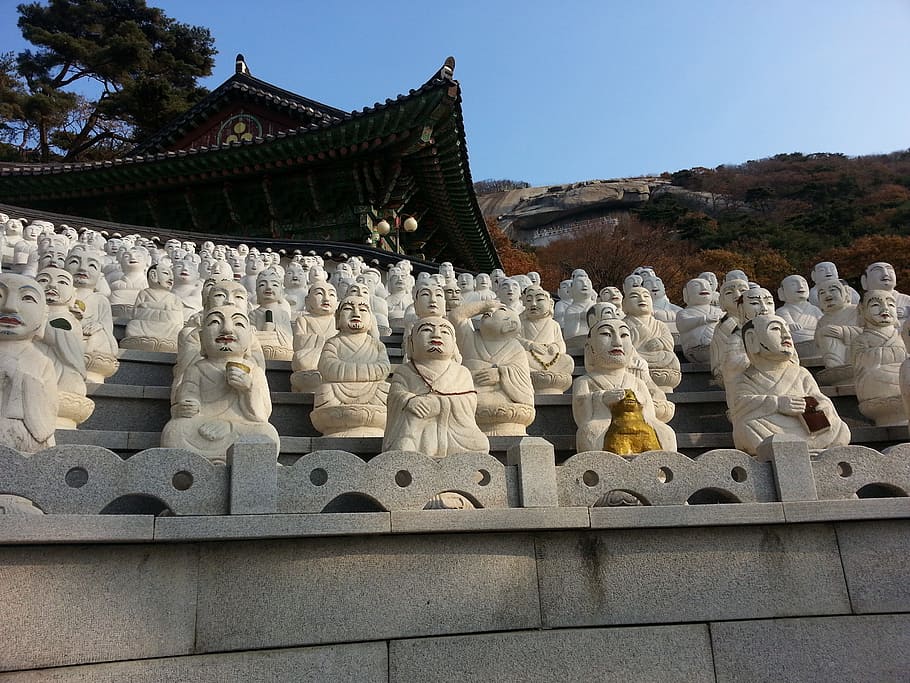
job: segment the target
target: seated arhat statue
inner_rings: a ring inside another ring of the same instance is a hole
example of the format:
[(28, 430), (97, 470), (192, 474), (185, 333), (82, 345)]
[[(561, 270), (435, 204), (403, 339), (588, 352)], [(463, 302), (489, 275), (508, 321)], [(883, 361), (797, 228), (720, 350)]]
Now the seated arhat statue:
[(111, 292), (110, 297), (110, 303), (114, 318), (131, 318), (133, 306), (140, 291), (146, 290), (149, 286), (146, 274), (150, 264), (147, 250), (141, 247), (134, 246), (122, 250), (119, 255), (119, 262), (121, 275), (110, 283)]
[(283, 278), (275, 268), (269, 267), (259, 272), (256, 281), (256, 298), (258, 305), (250, 314), (250, 318), (255, 328), (257, 337), (266, 360), (277, 360), (290, 361), (293, 356), (293, 333), (289, 307), (284, 297)]
[(890, 263), (882, 262), (876, 262), (867, 266), (864, 273), (861, 277), (861, 284), (864, 291), (882, 290), (890, 292), (894, 300), (897, 313), (897, 319), (901, 321), (910, 317), (910, 295), (896, 291), (896, 276), (894, 268)]
[(291, 382), (292, 390), (296, 392), (314, 392), (322, 381), (318, 368), (319, 359), (326, 340), (336, 334), (335, 315), (338, 305), (337, 295), (334, 286), (326, 281), (317, 281), (309, 287), (305, 300), (306, 312), (295, 319), (293, 326), (293, 346), (294, 352), (291, 364), (292, 369)]
[(762, 441), (773, 435), (786, 434), (805, 440), (810, 450), (820, 450), (834, 446), (849, 444), (851, 436), (848, 428), (838, 415), (830, 399), (822, 393), (809, 371), (799, 364), (788, 323), (778, 315), (757, 315), (744, 324), (742, 330), (744, 345), (750, 364), (738, 377), (733, 388), (735, 399), (731, 414), (734, 443), (737, 448), (754, 455)]
[[(487, 435), (506, 436), (524, 435), (535, 417), (534, 394), (526, 352), (518, 340), (521, 324), (517, 313), (498, 301), (479, 301), (463, 304), (448, 316), (455, 326), (458, 344), (464, 359), (464, 365), (471, 371), (478, 394), (476, 415), (478, 424)], [(472, 325), (471, 316), (481, 315), (477, 331)]]
[[(635, 376), (630, 369), (633, 358), (632, 332), (624, 320), (608, 319), (599, 321), (591, 328), (585, 350), (586, 374), (574, 380), (572, 394), (572, 411), (577, 426), (576, 447), (577, 452), (609, 450), (610, 444), (623, 451), (620, 455), (633, 455), (644, 450), (677, 450), (676, 436), (672, 429), (657, 418), (650, 392), (644, 381)], [(607, 436), (614, 418), (614, 411), (624, 416), (613, 432), (616, 438), (607, 443)], [(620, 448), (620, 444), (645, 446), (638, 449)]]
[(675, 323), (679, 312), (683, 308), (674, 304), (668, 298), (664, 284), (661, 278), (656, 275), (642, 275), (642, 286), (650, 292), (652, 298), (653, 314), (656, 319), (666, 323)]
[(586, 316), (587, 311), (596, 298), (590, 278), (586, 275), (580, 275), (573, 279), (569, 292), (569, 303), (564, 311), (561, 323), (564, 338), (567, 343), (567, 347), (573, 352), (582, 348), (588, 331)]
[(688, 281), (682, 295), (687, 306), (676, 314), (676, 325), (679, 332), (679, 343), (687, 360), (694, 363), (710, 363), (710, 350), (715, 328), (723, 315), (723, 311), (712, 304), (715, 294), (708, 280), (700, 278), (695, 278)]
[(532, 384), (536, 394), (562, 394), (571, 386), (574, 361), (567, 353), (560, 327), (553, 318), (553, 302), (549, 293), (538, 285), (531, 285), (524, 290), (523, 297), (524, 311), (520, 314), (522, 326), (519, 341), (527, 352)]
[(369, 301), (360, 297), (348, 297), (341, 302), (335, 315), (337, 335), (325, 340), (318, 366), (323, 383), (315, 390), (313, 410), (310, 415), (313, 426), (325, 436), (383, 436), (386, 423), (386, 404), (390, 364), (385, 346), (370, 330), (375, 328)]
[(36, 279), (43, 289), (48, 310), (47, 321), (42, 335), (43, 347), (47, 349), (57, 375), (58, 401), (57, 428), (74, 429), (90, 417), (94, 409), (94, 402), (86, 396), (86, 386), (85, 347), (81, 323), (72, 310), (81, 311), (75, 307), (75, 290), (72, 274), (60, 268), (50, 267), (38, 272)]
[[(812, 304), (821, 308), (819, 297), (819, 290), (822, 285), (833, 280), (837, 281), (841, 281), (835, 264), (831, 262), (820, 262), (815, 265), (811, 274), (811, 278), (814, 284), (810, 291), (808, 301)], [(860, 296), (858, 292), (850, 286), (845, 284), (849, 299), (849, 303), (856, 305), (860, 302)]]
[(72, 274), (76, 292), (76, 306), (81, 312), (81, 320), (85, 349), (87, 382), (102, 383), (119, 369), (118, 344), (113, 332), (113, 321), (111, 307), (108, 297), (96, 290), (102, 275), (103, 256), (102, 252), (78, 243), (71, 249), (65, 264), (65, 269)]
[(632, 287), (626, 293), (623, 303), (627, 324), (632, 333), (633, 344), (640, 355), (647, 362), (652, 380), (664, 392), (670, 392), (680, 384), (682, 377), (680, 364), (674, 350), (674, 340), (666, 324), (654, 317), (650, 292), (642, 287)]
[(272, 409), (269, 389), (263, 368), (248, 360), (253, 338), (253, 331), (246, 311), (229, 304), (206, 311), (200, 334), (202, 356), (187, 367), (174, 391), (172, 418), (162, 431), (161, 442), (162, 447), (188, 448), (219, 464), (225, 464), (228, 449), (240, 436), (263, 436), (273, 442), (276, 460), (279, 448), (279, 437), (276, 428), (268, 422)]
[(120, 344), (122, 348), (139, 350), (176, 353), (178, 336), (184, 325), (184, 309), (182, 300), (170, 291), (174, 282), (172, 268), (167, 265), (159, 264), (149, 269), (147, 277), (149, 286), (137, 294), (131, 317), (126, 326), (125, 335)]
[(851, 383), (853, 379), (853, 369), (849, 358), (852, 341), (862, 330), (862, 324), (859, 308), (850, 301), (850, 294), (845, 284), (837, 279), (823, 281), (817, 286), (819, 306), (823, 314), (817, 323), (815, 334), (815, 342), (826, 368), (818, 373), (819, 380), (826, 384), (838, 384)]
[(55, 445), (54, 435), (58, 409), (57, 374), (52, 361), (37, 345), (36, 338), (44, 327), (47, 314), (47, 307), (42, 287), (34, 279), (17, 274), (4, 272), (0, 274), (0, 443), (25, 453), (33, 453)]
[(388, 422), (383, 442), (383, 451), (394, 450), (416, 451), (438, 458), (461, 452), (489, 452), (488, 438), (478, 427), (475, 417), (477, 394), (470, 371), (461, 364), (453, 325), (446, 319), (439, 317), (428, 317), (420, 320), (414, 325), (406, 342), (408, 361), (397, 367), (391, 379), (388, 397)]
[(852, 339), (850, 351), (859, 410), (865, 416), (875, 421), (876, 426), (890, 426), (906, 424), (907, 418), (904, 412), (899, 379), (901, 365), (907, 357), (907, 350), (896, 326), (897, 309), (893, 292), (888, 290), (872, 290), (864, 292), (860, 306), (864, 329)]
[(788, 323), (794, 342), (798, 344), (813, 341), (817, 324), (822, 312), (819, 308), (808, 302), (809, 288), (807, 281), (800, 275), (793, 274), (784, 278), (778, 290), (778, 296), (783, 303), (775, 313)]

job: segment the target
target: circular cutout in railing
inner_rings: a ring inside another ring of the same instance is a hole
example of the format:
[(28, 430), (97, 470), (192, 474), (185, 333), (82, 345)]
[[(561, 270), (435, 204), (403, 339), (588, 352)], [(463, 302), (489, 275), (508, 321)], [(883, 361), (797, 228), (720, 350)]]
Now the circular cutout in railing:
[(327, 472), (322, 468), (316, 468), (311, 471), (309, 476), (311, 483), (315, 486), (322, 486), (327, 482), (328, 478)]
[(851, 476), (853, 472), (852, 468), (850, 464), (846, 462), (839, 462), (836, 467), (836, 471), (839, 476), (843, 478), (847, 478)]
[(731, 471), (731, 478), (736, 482), (741, 483), (746, 481), (748, 477), (746, 470), (742, 467), (736, 466)]
[(185, 491), (192, 487), (194, 480), (194, 476), (188, 471), (182, 470), (175, 473), (172, 479), (172, 487), (178, 491)]
[(599, 482), (599, 476), (594, 470), (588, 470), (583, 473), (582, 478), (583, 483), (588, 487), (592, 487), (596, 486)]
[(657, 477), (658, 481), (665, 484), (671, 482), (674, 476), (673, 471), (668, 467), (662, 467), (658, 469)]
[(475, 482), (480, 486), (485, 486), (489, 485), (491, 481), (491, 477), (490, 473), (486, 470), (481, 468), (476, 471), (474, 476)]
[(67, 485), (72, 488), (80, 488), (86, 484), (88, 480), (88, 473), (83, 467), (72, 467), (65, 475), (65, 481)]
[(412, 477), (411, 473), (405, 470), (399, 470), (395, 476), (395, 481), (398, 486), (402, 488), (409, 486), (412, 482)]

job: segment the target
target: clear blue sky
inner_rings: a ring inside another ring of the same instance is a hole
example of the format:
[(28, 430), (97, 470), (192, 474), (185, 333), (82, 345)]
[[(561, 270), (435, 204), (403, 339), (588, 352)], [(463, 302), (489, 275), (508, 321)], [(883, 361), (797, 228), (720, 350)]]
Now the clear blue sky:
[[(562, 0), (410, 2), (395, 0), (360, 2), (151, 0), (177, 20), (210, 27), (219, 51), (214, 74), (205, 85), (213, 88), (233, 73), (235, 53), (243, 52), (254, 75), (297, 93), (350, 111), (419, 87), (451, 53), (457, 59), (456, 76), (462, 84), (469, 154), (474, 179), (513, 178), (537, 185), (638, 175), (744, 161), (786, 152), (841, 152), (852, 156), (910, 148), (910, 0)], [(16, 1), (0, 0), (0, 50), (18, 50), (25, 46), (16, 27)]]

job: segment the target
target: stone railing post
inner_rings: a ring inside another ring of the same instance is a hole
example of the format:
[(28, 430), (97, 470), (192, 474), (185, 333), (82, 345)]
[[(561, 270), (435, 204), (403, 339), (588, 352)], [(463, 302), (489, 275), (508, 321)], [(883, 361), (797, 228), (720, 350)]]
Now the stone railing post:
[(230, 470), (230, 514), (265, 514), (276, 513), (278, 501), (277, 472), (278, 465), (276, 461), (274, 444), (269, 440), (257, 437), (241, 437), (228, 449), (227, 460)]
[(767, 438), (757, 448), (757, 459), (761, 462), (771, 462), (773, 469), (778, 496), (781, 502), (819, 500), (808, 448), (805, 440), (785, 434), (779, 434)]
[(544, 439), (537, 437), (525, 437), (507, 450), (507, 466), (517, 466), (521, 505), (526, 508), (537, 507), (559, 507), (557, 490), (554, 446)]

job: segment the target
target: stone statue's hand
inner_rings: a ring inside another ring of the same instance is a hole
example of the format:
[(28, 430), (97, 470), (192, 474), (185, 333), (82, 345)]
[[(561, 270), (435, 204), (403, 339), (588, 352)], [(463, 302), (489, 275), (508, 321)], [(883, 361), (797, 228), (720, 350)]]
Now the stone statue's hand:
[(787, 324), (789, 325), (788, 326), (791, 331), (794, 331), (802, 329), (802, 326), (797, 322), (791, 322)]
[(101, 324), (95, 321), (91, 321), (83, 324), (83, 334), (87, 335), (91, 335), (101, 330)]
[(414, 415), (420, 418), (427, 418), (438, 413), (438, 404), (434, 397), (428, 395), (424, 396), (418, 396), (410, 400), (407, 407)]
[(499, 368), (491, 367), (477, 371), (474, 376), (475, 383), (482, 386), (492, 386), (498, 384), (500, 380)]
[(805, 398), (799, 397), (782, 396), (778, 398), (778, 412), (785, 415), (795, 416), (805, 412), (806, 406)]
[(822, 332), (822, 336), (834, 339), (838, 339), (840, 340), (844, 339), (844, 328), (840, 326), (831, 325), (824, 328)]
[(663, 346), (660, 340), (652, 338), (645, 342), (644, 347), (644, 351), (659, 351), (663, 349)]
[(897, 316), (899, 319), (903, 319), (907, 318), (908, 314), (908, 307), (904, 307), (898, 306), (897, 308), (896, 306)]
[(233, 367), (226, 370), (226, 379), (228, 384), (232, 387), (239, 390), (249, 390), (252, 385), (252, 379), (251, 374), (240, 368)]
[(555, 343), (553, 344), (549, 344), (546, 348), (546, 352), (551, 355), (557, 355), (559, 351), (558, 347)]
[(185, 399), (176, 404), (175, 411), (177, 417), (187, 418), (195, 416), (200, 412), (201, 406), (200, 402), (196, 399)]
[(721, 313), (715, 310), (713, 310), (708, 313), (705, 316), (706, 323), (710, 323), (717, 322), (721, 319), (722, 315)]
[(625, 397), (625, 390), (621, 388), (604, 390), (602, 396), (603, 403), (608, 406), (621, 400)]
[(200, 425), (198, 432), (202, 437), (210, 441), (217, 441), (226, 437), (230, 432), (230, 424), (222, 420), (214, 420)]

